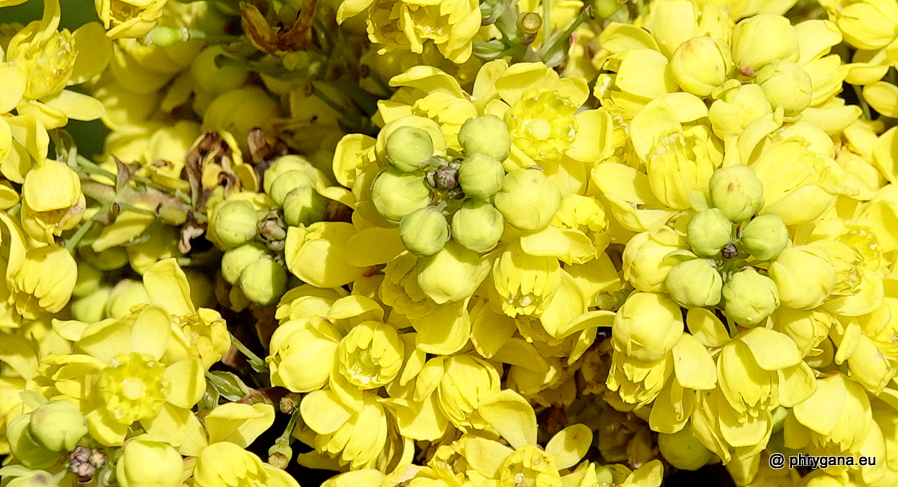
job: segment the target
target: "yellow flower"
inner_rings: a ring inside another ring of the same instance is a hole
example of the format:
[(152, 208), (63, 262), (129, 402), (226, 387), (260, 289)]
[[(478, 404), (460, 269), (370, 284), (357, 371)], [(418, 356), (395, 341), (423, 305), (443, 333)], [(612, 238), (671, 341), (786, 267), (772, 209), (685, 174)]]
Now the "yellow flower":
[(403, 342), (393, 326), (373, 321), (365, 321), (352, 328), (337, 347), (337, 370), (348, 382), (362, 390), (372, 389), (386, 385), (396, 378), (403, 364)]
[(870, 400), (862, 385), (848, 379), (841, 372), (832, 372), (816, 380), (816, 391), (806, 400), (795, 406), (785, 422), (786, 437), (792, 439), (785, 445), (792, 449), (815, 447), (833, 454), (858, 452), (866, 437), (873, 421)]
[(363, 12), (367, 12), (368, 35), (371, 41), (383, 45), (385, 50), (398, 49), (406, 49), (419, 54), (423, 52), (425, 42), (432, 41), (445, 58), (460, 64), (468, 60), (472, 51), (471, 41), (481, 27), (481, 13), (477, 2), (473, 0), (441, 0), (424, 4), (401, 0), (346, 0), (341, 3), (337, 13), (337, 19), (340, 23)]
[(96, 10), (110, 37), (115, 38), (136, 38), (148, 33), (155, 25), (155, 21), (161, 17), (167, 0), (95, 0)]
[(63, 231), (71, 229), (79, 223), (86, 207), (85, 199), (81, 191), (81, 185), (77, 173), (64, 163), (50, 160), (40, 162), (26, 175), (22, 191), (23, 196), (22, 216), (23, 228), (31, 237), (43, 242), (52, 243), (54, 235), (59, 237)]
[(300, 487), (293, 477), (282, 470), (261, 461), (258, 456), (240, 446), (227, 442), (217, 442), (203, 449), (197, 459), (192, 482), (198, 487), (248, 487), (262, 485), (269, 487)]
[[(295, 392), (310, 392), (324, 387), (328, 383), (336, 363), (341, 366), (337, 373), (349, 372), (345, 368), (352, 365), (375, 367), (374, 363), (353, 364), (349, 357), (345, 357), (349, 343), (341, 343), (356, 328), (368, 323), (363, 329), (371, 330), (371, 324), (383, 321), (384, 311), (374, 300), (361, 296), (348, 296), (333, 300), (317, 296), (303, 296), (294, 298), (289, 292), (279, 307), (278, 315), (283, 321), (271, 337), (270, 346), (271, 355), (265, 359), (269, 364), (272, 383), (289, 389)], [(338, 350), (343, 350), (342, 355), (338, 357)], [(390, 332), (381, 329), (383, 335)], [(355, 335), (361, 334), (364, 330), (359, 330)]]
[(348, 404), (344, 401), (344, 397), (332, 390), (319, 390), (306, 395), (300, 404), (303, 421), (315, 434), (310, 436), (307, 441), (319, 454), (336, 460), (341, 465), (349, 465), (351, 469), (371, 468), (377, 466), (379, 457), (384, 454), (388, 432), (388, 420), (386, 412), (374, 394), (365, 392)]
[(35, 319), (46, 313), (57, 313), (67, 304), (71, 297), (77, 278), (77, 265), (71, 254), (63, 247), (47, 246), (28, 250), (25, 254), (23, 261), (15, 263), (20, 267), (8, 270), (7, 281), (10, 292), (9, 301), (24, 318)]
[(514, 317), (520, 314), (531, 315), (539, 315), (549, 304), (561, 282), (561, 273), (559, 261), (554, 257), (529, 255), (523, 250), (520, 239), (509, 244), (495, 260), (492, 270), (492, 284), (491, 291), (495, 292), (494, 298), (506, 315)]

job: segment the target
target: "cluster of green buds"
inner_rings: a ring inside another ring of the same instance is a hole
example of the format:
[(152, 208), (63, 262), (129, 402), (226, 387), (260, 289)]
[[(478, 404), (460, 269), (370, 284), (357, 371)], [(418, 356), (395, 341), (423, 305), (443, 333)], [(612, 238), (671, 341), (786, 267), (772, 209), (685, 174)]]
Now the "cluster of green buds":
[[(371, 187), (373, 203), (379, 214), (390, 222), (398, 223), (402, 242), (409, 251), (420, 257), (432, 256), (444, 249), (451, 239), (467, 251), (479, 254), (494, 249), (502, 235), (508, 215), (517, 215), (516, 200), (524, 196), (533, 178), (546, 177), (536, 170), (506, 175), (502, 163), (508, 156), (511, 144), (509, 132), (501, 119), (490, 114), (469, 119), (461, 128), (457, 138), (463, 150), (462, 158), (439, 154), (430, 131), (411, 125), (402, 125), (389, 132), (384, 144), (384, 153), (388, 163), (375, 178)], [(555, 212), (545, 215), (549, 220)]]
[(709, 187), (711, 207), (697, 212), (689, 221), (686, 228), (686, 240), (692, 252), (675, 252), (674, 256), (687, 259), (673, 267), (668, 274), (665, 282), (668, 292), (677, 303), (686, 308), (717, 306), (724, 298), (724, 309), (736, 322), (745, 325), (755, 325), (769, 316), (780, 304), (779, 292), (773, 279), (758, 271), (763, 264), (778, 258), (790, 241), (788, 230), (782, 219), (774, 213), (757, 214), (764, 208), (764, 187), (754, 171), (746, 165), (735, 165), (715, 170), (711, 178)]
[[(247, 300), (257, 304), (266, 305), (275, 302), (286, 290), (288, 277), (284, 257), (285, 244), (289, 227), (307, 226), (324, 219), (327, 215), (327, 201), (318, 191), (323, 177), (318, 169), (302, 157), (294, 155), (285, 155), (274, 161), (265, 171), (263, 182), (264, 195), (246, 192), (234, 194), (216, 208), (213, 221), (214, 236), (225, 252), (222, 261), (222, 275), (227, 282), (239, 288)], [(232, 296), (232, 305), (242, 301), (239, 296)]]

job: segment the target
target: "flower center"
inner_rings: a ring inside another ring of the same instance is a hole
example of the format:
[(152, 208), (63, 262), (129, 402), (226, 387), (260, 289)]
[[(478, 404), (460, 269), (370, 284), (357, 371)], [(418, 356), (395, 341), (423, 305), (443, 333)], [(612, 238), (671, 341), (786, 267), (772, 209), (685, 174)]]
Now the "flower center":
[(141, 419), (156, 415), (166, 401), (166, 396), (171, 386), (164, 378), (165, 366), (148, 355), (133, 352), (131, 353), (118, 355), (111, 360), (109, 365), (101, 374), (98, 384), (104, 406), (112, 417), (121, 424), (130, 424)]
[(553, 90), (531, 89), (524, 93), (521, 98), (504, 116), (514, 144), (536, 162), (555, 162), (561, 159), (576, 137), (578, 128), (574, 115), (578, 108), (569, 100)]

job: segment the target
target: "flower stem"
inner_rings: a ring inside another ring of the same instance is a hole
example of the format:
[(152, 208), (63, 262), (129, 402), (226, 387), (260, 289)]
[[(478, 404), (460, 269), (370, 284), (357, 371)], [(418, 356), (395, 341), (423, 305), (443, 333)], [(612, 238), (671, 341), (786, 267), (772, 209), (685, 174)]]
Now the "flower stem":
[(557, 52), (564, 47), (576, 29), (584, 22), (589, 19), (593, 18), (593, 7), (587, 6), (581, 13), (561, 35), (557, 37), (553, 43), (547, 48), (543, 50), (541, 57), (542, 63), (547, 63), (555, 54)]
[(268, 367), (264, 360), (262, 359), (253, 352), (231, 333), (230, 332), (231, 344), (247, 358), (251, 366), (256, 372), (263, 373), (268, 373)]

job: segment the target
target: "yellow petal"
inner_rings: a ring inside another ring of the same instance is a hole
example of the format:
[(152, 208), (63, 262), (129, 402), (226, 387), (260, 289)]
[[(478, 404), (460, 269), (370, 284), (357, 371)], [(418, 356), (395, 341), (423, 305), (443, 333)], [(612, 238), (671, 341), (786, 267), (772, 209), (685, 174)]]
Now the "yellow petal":
[(172, 324), (168, 313), (160, 307), (150, 305), (141, 310), (132, 328), (131, 343), (132, 351), (148, 354), (159, 360), (164, 353), (171, 335)]
[(562, 469), (572, 467), (584, 457), (592, 443), (593, 435), (591, 430), (585, 424), (576, 424), (567, 427), (555, 434), (546, 445), (545, 452), (555, 455), (557, 463), (557, 468)]
[(513, 451), (513, 450), (498, 442), (473, 436), (463, 438), (463, 446), (466, 460), (478, 473), (488, 478), (495, 478), (502, 463)]
[(802, 358), (797, 346), (793, 340), (786, 335), (766, 328), (753, 328), (740, 335), (739, 339), (749, 347), (755, 360), (762, 369), (770, 371), (798, 365)]
[(482, 401), (477, 410), (480, 414), (512, 447), (517, 448), (526, 445), (535, 445), (537, 437), (537, 425), (535, 412), (528, 402), (517, 393), (509, 389), (505, 389)]
[(112, 58), (113, 52), (113, 41), (106, 34), (105, 30), (99, 22), (88, 22), (79, 27), (73, 34), (73, 40), (79, 54), (76, 58), (69, 84), (71, 85), (84, 83), (104, 71)]
[(174, 259), (166, 259), (158, 262), (144, 273), (144, 283), (153, 303), (159, 305), (173, 315), (180, 316), (193, 314), (195, 309), (191, 300), (189, 284), (183, 271)]
[(883, 81), (879, 81), (863, 87), (863, 95), (865, 99), (870, 105), (874, 109), (881, 114), (888, 117), (898, 117), (898, 87), (890, 83)]
[(3, 79), (3, 90), (0, 90), (0, 113), (6, 113), (12, 111), (19, 103), (24, 94), (27, 83), (27, 78), (24, 69), (19, 65), (11, 63), (0, 64), (0, 79)]
[(217, 407), (205, 417), (205, 422), (209, 435), (210, 444), (222, 441), (228, 441), (244, 448), (248, 446), (260, 435), (270, 428), (274, 421), (274, 410), (272, 406), (267, 404), (257, 404), (253, 405), (233, 403), (227, 403)]
[(674, 368), (677, 380), (682, 387), (700, 390), (706, 390), (713, 389), (716, 384), (717, 378), (714, 362), (704, 345), (698, 339), (692, 335), (684, 333), (673, 348)]
[(99, 119), (105, 112), (104, 105), (97, 99), (87, 95), (68, 90), (63, 90), (56, 94), (42, 99), (41, 101), (48, 106), (65, 114), (68, 118), (76, 120), (87, 121)]
[(202, 397), (206, 387), (203, 370), (202, 363), (197, 357), (188, 357), (173, 364), (167, 367), (164, 375), (171, 385), (169, 392), (166, 397), (168, 402), (178, 407), (189, 409), (193, 407)]

